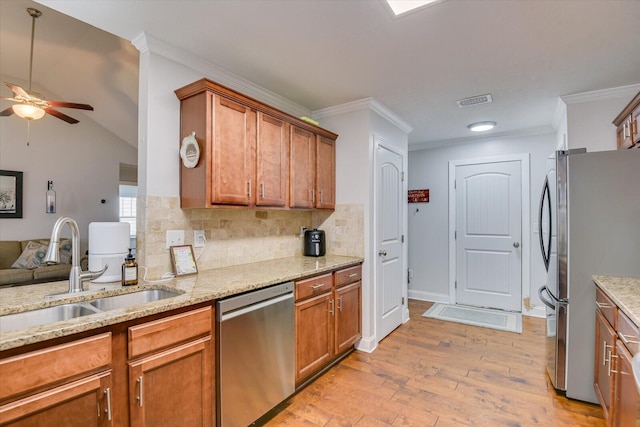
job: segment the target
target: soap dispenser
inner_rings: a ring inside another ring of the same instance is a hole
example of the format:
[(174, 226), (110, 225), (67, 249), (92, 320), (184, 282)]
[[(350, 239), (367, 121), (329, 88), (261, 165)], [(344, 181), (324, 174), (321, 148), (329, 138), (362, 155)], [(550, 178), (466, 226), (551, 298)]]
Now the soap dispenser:
[(130, 248), (127, 256), (126, 256), (122, 265), (122, 285), (125, 286), (138, 285), (138, 266), (135, 260), (135, 258), (132, 254)]

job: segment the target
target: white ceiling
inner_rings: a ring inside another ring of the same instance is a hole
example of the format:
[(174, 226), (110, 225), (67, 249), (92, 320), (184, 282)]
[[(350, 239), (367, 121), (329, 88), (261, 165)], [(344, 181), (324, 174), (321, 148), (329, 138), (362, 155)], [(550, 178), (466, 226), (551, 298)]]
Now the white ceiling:
[[(40, 0), (36, 6), (45, 13), (37, 22), (34, 80), (66, 101), (91, 103), (97, 110), (86, 114), (135, 146), (137, 138), (137, 52), (126, 42), (44, 7), (51, 7), (129, 41), (144, 32), (168, 44), (202, 57), (225, 69), (314, 111), (371, 96), (414, 127), (408, 139), (413, 146), (437, 146), (472, 138), (466, 126), (475, 121), (491, 120), (499, 122), (492, 135), (535, 132), (550, 129), (559, 96), (640, 83), (640, 59), (639, 48), (640, 0), (449, 0), (393, 20), (380, 0), (250, 0), (190, 1)], [(1, 0), (0, 5), (0, 74), (27, 78), (30, 19), (25, 10), (32, 2), (24, 0)], [(488, 93), (493, 94), (493, 104), (459, 109), (456, 99)], [(3, 96), (11, 95), (5, 87)]]

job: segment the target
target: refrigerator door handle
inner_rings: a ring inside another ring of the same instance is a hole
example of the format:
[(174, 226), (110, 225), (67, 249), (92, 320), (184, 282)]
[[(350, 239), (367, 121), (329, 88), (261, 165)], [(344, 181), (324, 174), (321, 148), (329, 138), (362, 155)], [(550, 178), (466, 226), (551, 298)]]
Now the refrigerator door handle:
[(554, 304), (546, 298), (544, 297), (543, 292), (547, 294), (547, 295), (551, 295), (550, 294), (546, 286), (547, 285), (544, 285), (538, 289), (538, 294), (540, 298), (540, 299), (546, 306), (555, 311), (556, 308)]
[[(549, 182), (548, 176), (546, 176), (540, 201), (538, 222), (539, 228), (539, 238), (541, 251), (546, 271), (549, 271), (550, 254), (551, 250), (552, 228), (552, 212)], [(545, 244), (543, 234), (543, 226), (542, 224), (545, 201), (545, 196), (546, 198), (548, 210), (548, 245), (545, 249)]]

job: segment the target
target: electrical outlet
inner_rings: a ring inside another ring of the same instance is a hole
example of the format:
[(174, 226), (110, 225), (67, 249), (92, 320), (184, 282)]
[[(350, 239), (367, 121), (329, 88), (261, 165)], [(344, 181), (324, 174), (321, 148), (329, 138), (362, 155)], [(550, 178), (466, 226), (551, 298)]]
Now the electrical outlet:
[(200, 247), (204, 247), (205, 245), (205, 235), (204, 230), (194, 230), (194, 244), (193, 246), (197, 248)]
[(184, 244), (185, 234), (184, 230), (166, 230), (166, 247), (168, 250), (171, 246), (182, 245)]

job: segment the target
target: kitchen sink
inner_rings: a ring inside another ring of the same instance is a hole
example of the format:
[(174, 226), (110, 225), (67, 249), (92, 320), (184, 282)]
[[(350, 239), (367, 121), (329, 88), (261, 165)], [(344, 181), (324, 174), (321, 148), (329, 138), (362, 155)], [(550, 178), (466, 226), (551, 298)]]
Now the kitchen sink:
[(99, 311), (86, 304), (66, 304), (18, 313), (0, 316), (0, 332), (6, 332), (38, 326), (88, 315), (94, 314)]
[(12, 314), (0, 316), (0, 332), (9, 332), (72, 319), (101, 312), (119, 309), (179, 296), (183, 292), (158, 289), (151, 290), (147, 289), (130, 293), (100, 298), (79, 303), (71, 303)]
[(88, 302), (90, 305), (101, 311), (106, 311), (130, 307), (136, 305), (157, 301), (181, 295), (181, 293), (177, 292), (159, 289), (154, 290), (144, 290), (126, 294), (118, 295), (96, 299)]

